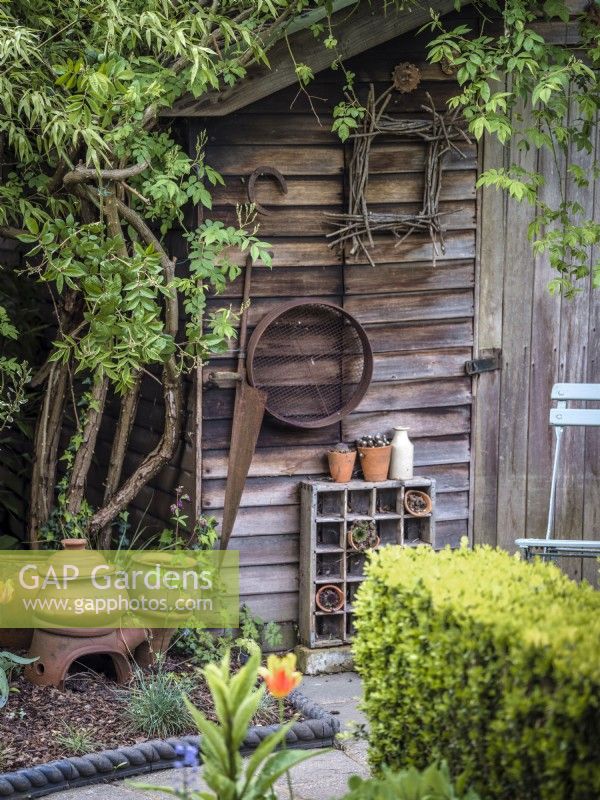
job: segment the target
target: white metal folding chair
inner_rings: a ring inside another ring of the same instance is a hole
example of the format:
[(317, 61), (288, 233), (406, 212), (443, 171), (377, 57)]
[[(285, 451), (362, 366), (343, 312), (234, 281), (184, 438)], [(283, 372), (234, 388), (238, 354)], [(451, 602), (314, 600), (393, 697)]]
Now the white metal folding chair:
[(550, 410), (549, 424), (555, 427), (556, 439), (551, 484), (548, 519), (545, 539), (517, 539), (516, 544), (521, 550), (525, 559), (540, 555), (545, 558), (553, 558), (557, 556), (592, 557), (600, 557), (600, 541), (553, 538), (554, 534), (556, 489), (561, 446), (565, 427), (600, 427), (600, 408), (587, 409), (578, 409), (568, 408), (568, 401), (600, 401), (600, 384), (559, 384), (553, 386), (551, 398), (557, 401), (556, 407)]

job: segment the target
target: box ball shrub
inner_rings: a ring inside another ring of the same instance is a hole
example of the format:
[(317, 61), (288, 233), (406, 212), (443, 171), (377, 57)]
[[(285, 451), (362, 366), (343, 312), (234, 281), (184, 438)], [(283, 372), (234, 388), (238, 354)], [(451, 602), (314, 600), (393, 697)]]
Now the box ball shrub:
[(478, 796), (471, 790), (458, 794), (453, 786), (447, 765), (443, 763), (439, 765), (433, 764), (421, 772), (412, 767), (399, 772), (394, 772), (384, 768), (380, 775), (364, 779), (354, 774), (349, 780), (349, 791), (342, 800), (479, 800)]
[(436, 553), (429, 549), (387, 547), (371, 556), (367, 577), (356, 598), (355, 664), (364, 682), (366, 711), (370, 722), (370, 760), (377, 773), (385, 766), (398, 770), (413, 765), (418, 768), (443, 759), (448, 763), (458, 787), (471, 785), (485, 800), (589, 800), (600, 797), (600, 594), (589, 585), (573, 583), (552, 564), (521, 562), (517, 557), (486, 547)]

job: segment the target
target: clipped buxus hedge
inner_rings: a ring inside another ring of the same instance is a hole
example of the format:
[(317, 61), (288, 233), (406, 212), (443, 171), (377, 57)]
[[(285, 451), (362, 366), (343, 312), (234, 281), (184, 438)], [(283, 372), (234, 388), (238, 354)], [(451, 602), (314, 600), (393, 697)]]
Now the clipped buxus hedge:
[(365, 706), (370, 725), (370, 760), (377, 771), (384, 765), (398, 770), (414, 764), (418, 769), (444, 758), (460, 786), (471, 786), (486, 800), (587, 800), (600, 799), (600, 593), (586, 584), (575, 584), (551, 564), (521, 562), (517, 557), (487, 547), (435, 553), (431, 549), (388, 547), (373, 555), (356, 603), (357, 635), (354, 645), (355, 661), (364, 682)]

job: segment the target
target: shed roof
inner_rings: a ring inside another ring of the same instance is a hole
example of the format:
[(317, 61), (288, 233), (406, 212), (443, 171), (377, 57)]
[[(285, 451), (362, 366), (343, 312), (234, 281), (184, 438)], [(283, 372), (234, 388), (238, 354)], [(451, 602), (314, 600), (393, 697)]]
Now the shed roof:
[[(401, 11), (387, 0), (361, 0), (354, 10), (349, 8), (356, 0), (335, 0), (332, 26), (339, 44), (337, 48), (344, 59), (348, 59), (420, 26), (431, 20), (430, 9), (440, 14), (446, 14), (455, 9), (454, 0), (431, 0), (426, 7), (417, 7), (410, 11)], [(162, 116), (177, 117), (203, 117), (227, 115), (297, 82), (294, 64), (290, 56), (288, 44), (284, 39), (279, 39), (269, 51), (269, 67), (258, 65), (249, 69), (246, 77), (234, 86), (220, 91), (212, 91), (197, 99), (188, 94), (172, 107), (162, 112)], [(331, 66), (332, 52), (324, 47), (314, 36), (309, 27), (323, 15), (318, 8), (298, 18), (287, 31), (292, 51), (296, 60), (311, 67), (314, 74)]]

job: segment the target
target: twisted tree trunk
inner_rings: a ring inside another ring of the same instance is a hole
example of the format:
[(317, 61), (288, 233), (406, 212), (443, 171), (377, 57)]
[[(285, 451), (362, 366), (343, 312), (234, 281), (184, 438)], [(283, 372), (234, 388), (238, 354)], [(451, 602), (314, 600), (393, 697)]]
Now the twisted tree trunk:
[[(129, 436), (136, 414), (141, 375), (136, 376), (135, 383), (122, 400), (120, 414), (113, 441), (102, 507), (94, 513), (89, 524), (89, 533), (104, 548), (110, 547), (110, 525), (144, 487), (172, 458), (179, 443), (182, 424), (182, 393), (181, 378), (175, 357), (171, 356), (164, 366), (162, 379), (165, 410), (163, 433), (158, 445), (144, 458), (132, 474), (120, 485)], [(29, 529), (31, 547), (38, 547), (38, 530), (47, 521), (54, 503), (58, 447), (65, 404), (70, 378), (68, 365), (49, 363), (40, 370), (37, 381), (46, 381), (45, 397), (36, 427)], [(100, 209), (104, 217), (108, 235), (121, 240), (119, 253), (122, 258), (129, 258), (121, 221), (133, 227), (142, 240), (159, 254), (166, 284), (171, 283), (174, 277), (174, 263), (144, 220), (117, 196), (117, 186), (147, 168), (146, 164), (112, 170), (96, 171), (80, 166), (65, 172), (62, 178), (64, 187), (80, 198), (86, 217), (90, 216), (89, 207)], [(80, 443), (74, 459), (67, 492), (67, 508), (74, 515), (80, 510), (107, 398), (108, 381), (106, 377), (96, 376)], [(178, 301), (176, 291), (165, 296), (165, 331), (175, 339), (178, 327)], [(99, 179), (111, 183), (111, 191), (104, 196), (89, 183)]]
[[(133, 426), (137, 410), (141, 381), (141, 373), (138, 373), (133, 386), (128, 391), (121, 401), (120, 413), (113, 440), (104, 490), (103, 505), (107, 504), (113, 497), (120, 483), (124, 463), (127, 451), (127, 446), (131, 430)], [(111, 541), (111, 528), (109, 523), (101, 532), (99, 539), (99, 549), (109, 549)]]
[(53, 363), (49, 371), (44, 398), (36, 424), (33, 446), (33, 458), (28, 528), (28, 540), (32, 549), (37, 549), (39, 545), (38, 537), (40, 528), (47, 522), (54, 503), (56, 479), (58, 447), (60, 436), (68, 382), (68, 365)]
[(69, 512), (77, 514), (80, 510), (84, 495), (86, 482), (95, 449), (98, 434), (104, 410), (108, 385), (108, 377), (97, 377), (93, 386), (85, 423), (82, 432), (82, 439), (75, 456), (70, 477), (67, 495), (67, 507)]

